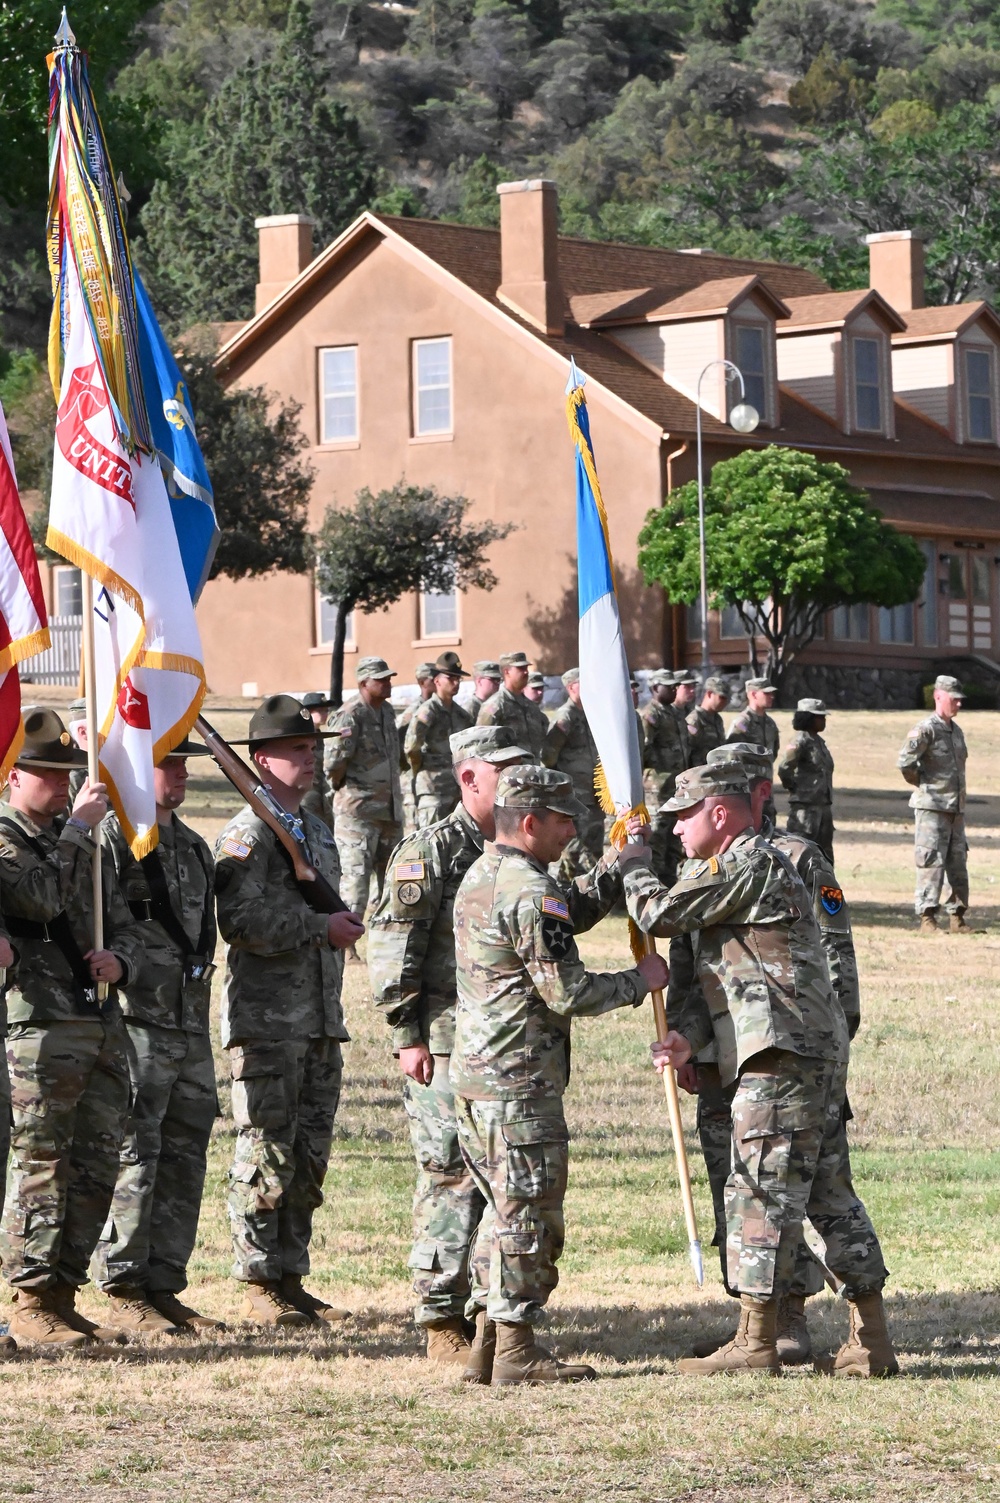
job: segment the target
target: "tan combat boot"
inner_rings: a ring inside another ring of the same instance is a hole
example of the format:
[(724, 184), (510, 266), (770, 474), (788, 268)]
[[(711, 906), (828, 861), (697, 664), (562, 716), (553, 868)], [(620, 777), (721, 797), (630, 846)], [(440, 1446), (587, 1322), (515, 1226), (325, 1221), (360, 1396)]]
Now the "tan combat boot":
[(496, 1348), (497, 1330), (495, 1323), (488, 1318), (485, 1310), (478, 1310), (476, 1318), (476, 1328), (474, 1340), (468, 1351), (463, 1381), (471, 1384), (489, 1385), (492, 1378)]
[(593, 1368), (582, 1364), (577, 1365), (560, 1363), (547, 1350), (536, 1344), (533, 1329), (529, 1324), (496, 1322), (496, 1349), (490, 1386), (530, 1385), (577, 1382), (596, 1379), (597, 1374)]
[(973, 932), (969, 925), (965, 921), (964, 913), (951, 913), (949, 921), (949, 932), (952, 934), (969, 934)]
[(427, 1339), (426, 1354), (428, 1360), (465, 1369), (471, 1348), (464, 1321), (458, 1317), (427, 1325), (426, 1330)]
[(794, 1366), (804, 1364), (812, 1360), (812, 1345), (805, 1314), (805, 1296), (797, 1294), (787, 1294), (779, 1298), (776, 1328), (776, 1347), (781, 1365)]
[(939, 933), (936, 917), (934, 911), (925, 911), (920, 916), (919, 932), (921, 936), (933, 936)]
[(56, 1289), (27, 1290), (19, 1288), (15, 1295), (15, 1308), (9, 1324), (10, 1333), (17, 1343), (43, 1345), (66, 1350), (84, 1347), (88, 1338), (84, 1333), (70, 1327), (57, 1311)]
[(778, 1302), (776, 1298), (759, 1299), (743, 1294), (741, 1298), (741, 1315), (739, 1324), (733, 1340), (707, 1357), (682, 1359), (678, 1364), (679, 1371), (689, 1375), (711, 1375), (717, 1373), (740, 1373), (755, 1371), (770, 1374), (780, 1374), (781, 1366), (776, 1346), (776, 1333)]
[(61, 1318), (71, 1329), (82, 1333), (92, 1341), (99, 1343), (123, 1345), (127, 1344), (127, 1335), (117, 1327), (107, 1326), (90, 1320), (75, 1308), (76, 1286), (61, 1280), (54, 1288), (55, 1306)]
[(286, 1272), (282, 1276), (280, 1283), (280, 1293), (282, 1298), (296, 1310), (307, 1316), (310, 1321), (318, 1321), (335, 1324), (351, 1319), (353, 1312), (346, 1309), (330, 1305), (319, 1297), (304, 1289), (301, 1275)]
[(181, 1328), (162, 1314), (150, 1301), (145, 1290), (138, 1287), (119, 1287), (107, 1293), (115, 1314), (116, 1323), (122, 1330), (140, 1336), (176, 1335)]
[(838, 1352), (834, 1361), (834, 1375), (844, 1377), (888, 1377), (898, 1374), (899, 1368), (887, 1327), (883, 1300), (880, 1292), (871, 1291), (848, 1300), (850, 1311), (850, 1332), (847, 1340)]
[(244, 1294), (239, 1317), (263, 1326), (292, 1327), (304, 1327), (312, 1323), (311, 1316), (293, 1305), (282, 1295), (279, 1283), (275, 1281), (248, 1281), (244, 1287)]
[(149, 1301), (159, 1313), (179, 1327), (184, 1327), (190, 1330), (217, 1331), (225, 1331), (225, 1324), (221, 1321), (202, 1314), (183, 1303), (173, 1291), (157, 1291), (148, 1293)]

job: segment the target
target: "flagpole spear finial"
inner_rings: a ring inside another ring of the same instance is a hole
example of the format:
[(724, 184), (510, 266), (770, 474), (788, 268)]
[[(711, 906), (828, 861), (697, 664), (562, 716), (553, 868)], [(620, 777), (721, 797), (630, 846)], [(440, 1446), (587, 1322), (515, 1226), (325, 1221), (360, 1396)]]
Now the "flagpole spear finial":
[(63, 48), (76, 48), (77, 40), (68, 20), (67, 12), (64, 6), (55, 38), (57, 46)]

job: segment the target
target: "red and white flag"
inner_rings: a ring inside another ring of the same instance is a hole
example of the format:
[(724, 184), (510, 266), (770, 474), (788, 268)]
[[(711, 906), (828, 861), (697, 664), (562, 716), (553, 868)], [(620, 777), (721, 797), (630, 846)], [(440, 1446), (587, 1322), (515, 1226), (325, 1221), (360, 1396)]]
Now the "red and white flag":
[(0, 789), (6, 785), (8, 774), (23, 745), (23, 734), (18, 663), (48, 647), (50, 642), (46, 610), (35, 551), (18, 491), (11, 447), (3, 411), (0, 405)]
[(154, 457), (128, 455), (117, 434), (109, 397), (72, 259), (67, 257), (62, 385), (56, 423), (48, 545), (85, 571), (94, 580), (95, 684), (87, 690), (95, 694), (101, 775), (133, 852), (140, 858), (158, 842), (152, 766), (194, 726), (205, 690), (200, 639), (186, 582), (162, 473)]

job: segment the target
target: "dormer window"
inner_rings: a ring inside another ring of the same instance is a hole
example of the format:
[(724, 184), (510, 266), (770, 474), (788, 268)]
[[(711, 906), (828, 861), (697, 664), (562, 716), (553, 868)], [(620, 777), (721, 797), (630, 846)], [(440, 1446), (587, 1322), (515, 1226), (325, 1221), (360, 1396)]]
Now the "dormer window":
[[(768, 408), (767, 403), (765, 333), (763, 327), (739, 324), (735, 328), (735, 362), (743, 377), (745, 393), (743, 400), (755, 408), (763, 421), (767, 420)], [(740, 401), (738, 384), (734, 384), (732, 391), (732, 406)]]
[(858, 431), (881, 432), (883, 426), (880, 369), (880, 343), (877, 339), (856, 337), (852, 341), (854, 365), (855, 421)]
[(965, 357), (967, 432), (971, 441), (992, 442), (994, 435), (992, 377), (992, 359), (989, 351), (966, 349)]

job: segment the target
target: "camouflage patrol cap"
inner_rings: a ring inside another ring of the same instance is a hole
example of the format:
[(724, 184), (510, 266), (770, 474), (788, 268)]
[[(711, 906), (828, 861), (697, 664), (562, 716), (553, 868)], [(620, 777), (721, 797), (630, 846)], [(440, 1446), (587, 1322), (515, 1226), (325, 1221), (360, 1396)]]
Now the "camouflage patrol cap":
[(824, 702), (820, 699), (814, 698), (804, 698), (797, 701), (797, 711), (819, 716), (826, 716), (828, 712)]
[(355, 673), (356, 681), (360, 683), (369, 679), (385, 679), (396, 675), (395, 670), (390, 670), (385, 660), (379, 657), (367, 656), (360, 659), (356, 666)]
[(725, 680), (717, 676), (710, 676), (705, 680), (704, 687), (704, 692), (711, 692), (729, 697), (730, 692), (729, 687)]
[(578, 667), (573, 667), (566, 670), (561, 676), (562, 684), (567, 688), (573, 683), (578, 683), (580, 679), (580, 671)]
[(500, 670), (511, 667), (531, 668), (531, 664), (527, 657), (525, 652), (521, 651), (504, 653), (500, 655), (498, 662)]
[(777, 687), (773, 684), (765, 677), (747, 678), (744, 687), (748, 690), (752, 690), (758, 692), (768, 692), (777, 693)]
[(450, 735), (449, 742), (453, 766), (471, 758), (497, 763), (533, 763), (535, 759), (531, 752), (517, 745), (510, 730), (501, 726), (474, 726)]
[(724, 744), (708, 751), (706, 764), (714, 768), (728, 763), (740, 765), (745, 770), (748, 780), (751, 785), (764, 780), (773, 781), (773, 758), (766, 750), (755, 743), (740, 742)]
[(77, 698), (70, 702), (67, 708), (67, 716), (68, 720), (72, 720), (85, 718), (87, 711), (87, 703), (86, 698)]
[(951, 696), (964, 699), (965, 692), (961, 683), (957, 678), (947, 675), (938, 675), (935, 680), (934, 688), (947, 693)]
[(529, 764), (505, 770), (500, 776), (495, 801), (497, 808), (511, 808), (525, 812), (536, 811), (551, 811), (575, 817), (585, 813), (584, 806), (575, 798), (572, 781), (568, 775), (549, 768)]
[(26, 770), (46, 770), (67, 771), (88, 766), (88, 754), (77, 747), (61, 719), (53, 710), (28, 705), (23, 712), (24, 741), (15, 765)]
[(749, 799), (749, 789), (746, 771), (741, 762), (732, 760), (712, 766), (703, 764), (681, 773), (677, 778), (674, 795), (661, 806), (663, 811), (680, 812), (694, 807), (710, 797), (718, 798), (730, 796)]
[(529, 674), (527, 687), (544, 689), (545, 685), (544, 675), (540, 672), (536, 671)]
[(502, 676), (499, 663), (495, 660), (478, 660), (473, 665), (473, 672), (475, 676), (500, 680)]
[(698, 681), (697, 675), (691, 670), (687, 669), (683, 669), (675, 672), (672, 676), (672, 682), (676, 685), (697, 685)]
[(433, 678), (435, 674), (435, 662), (427, 661), (417, 665), (414, 676), (417, 683), (421, 683)]
[(664, 685), (673, 686), (675, 683), (675, 677), (673, 671), (665, 668), (662, 668), (651, 671), (647, 678), (647, 684), (650, 688)]

